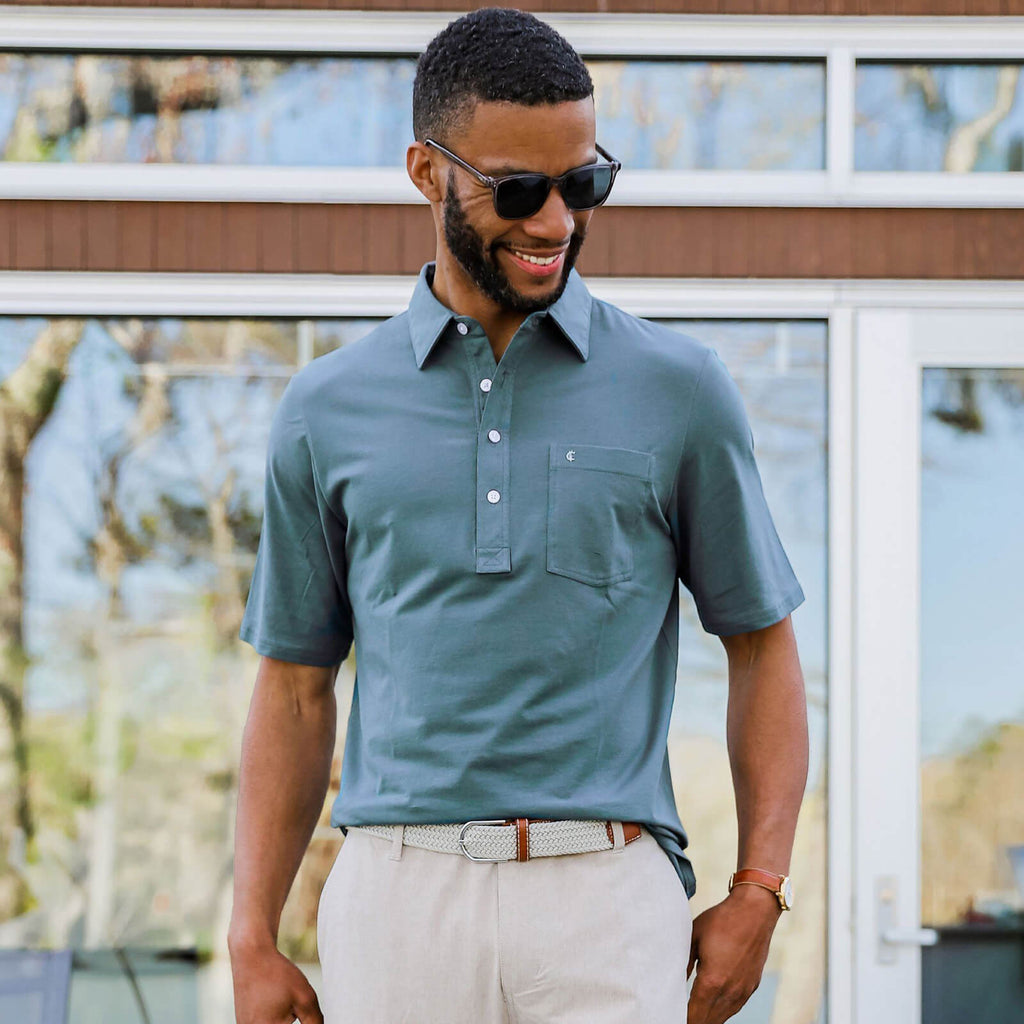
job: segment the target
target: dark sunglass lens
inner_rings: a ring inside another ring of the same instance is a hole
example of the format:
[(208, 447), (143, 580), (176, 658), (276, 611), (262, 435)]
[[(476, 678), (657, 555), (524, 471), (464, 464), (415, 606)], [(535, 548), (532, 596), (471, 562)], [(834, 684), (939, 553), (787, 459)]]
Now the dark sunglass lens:
[(537, 212), (543, 205), (549, 190), (547, 179), (539, 175), (524, 176), (504, 180), (497, 187), (495, 194), (495, 205), (498, 215), (507, 219), (518, 219), (528, 217)]
[(576, 210), (587, 210), (601, 204), (607, 197), (611, 189), (613, 178), (611, 167), (603, 165), (595, 168), (585, 168), (569, 176), (564, 183), (563, 195), (567, 205)]

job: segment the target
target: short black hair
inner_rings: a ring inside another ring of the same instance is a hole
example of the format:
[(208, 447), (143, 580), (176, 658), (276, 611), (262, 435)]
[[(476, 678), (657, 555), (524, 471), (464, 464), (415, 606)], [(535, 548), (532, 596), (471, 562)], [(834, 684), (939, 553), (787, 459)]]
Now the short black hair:
[(544, 21), (518, 9), (488, 7), (473, 11), (452, 21), (432, 39), (418, 61), (413, 90), (413, 127), (415, 139), (421, 142), (429, 137), (444, 143), (468, 125), (476, 101), (505, 101), (529, 106), (580, 100), (593, 95), (594, 85), (585, 63), (568, 41)]

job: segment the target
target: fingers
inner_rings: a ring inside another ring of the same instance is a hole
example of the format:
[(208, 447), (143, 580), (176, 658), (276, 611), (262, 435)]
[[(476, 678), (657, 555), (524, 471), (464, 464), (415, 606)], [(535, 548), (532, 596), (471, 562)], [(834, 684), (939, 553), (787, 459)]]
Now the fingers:
[(236, 1024), (297, 1024), (324, 1024), (324, 1019), (316, 992), (302, 971), (275, 949), (269, 953), (258, 956), (236, 958), (232, 963), (232, 967)]
[(720, 997), (722, 993), (712, 982), (702, 981), (702, 975), (699, 971), (689, 997), (688, 1006), (687, 1024), (719, 1024), (728, 1018), (721, 1015), (717, 1012), (721, 1009)]
[(722, 1024), (737, 1013), (746, 1004), (753, 992), (758, 986), (758, 982), (751, 985), (740, 980), (713, 976), (706, 969), (702, 972), (698, 972), (688, 1002), (687, 1024)]
[(292, 1008), (298, 1018), (300, 1024), (324, 1024), (324, 1018), (315, 992), (311, 986), (307, 986), (307, 990), (303, 992), (301, 996), (295, 1000)]
[(710, 1012), (721, 994), (721, 986), (718, 979), (713, 978), (708, 969), (702, 965), (702, 970), (697, 973), (689, 998), (688, 1009), (688, 1024), (711, 1024)]

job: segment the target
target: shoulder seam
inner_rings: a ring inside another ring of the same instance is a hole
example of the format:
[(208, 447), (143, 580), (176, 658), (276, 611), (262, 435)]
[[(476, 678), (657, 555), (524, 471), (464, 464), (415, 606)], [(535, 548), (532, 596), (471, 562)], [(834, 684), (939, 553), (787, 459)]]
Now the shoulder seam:
[(322, 497), (324, 505), (339, 522), (343, 527), (348, 524), (339, 516), (329, 502), (319, 479), (319, 473), (316, 462), (307, 421), (300, 402), (297, 410), (302, 424), (304, 439), (310, 459), (314, 488)]
[(669, 498), (669, 509), (671, 509), (676, 499), (680, 470), (686, 451), (690, 426), (692, 422), (698, 394), (707, 364), (713, 349), (708, 345), (695, 386), (680, 448), (680, 452), (673, 478), (672, 489)]

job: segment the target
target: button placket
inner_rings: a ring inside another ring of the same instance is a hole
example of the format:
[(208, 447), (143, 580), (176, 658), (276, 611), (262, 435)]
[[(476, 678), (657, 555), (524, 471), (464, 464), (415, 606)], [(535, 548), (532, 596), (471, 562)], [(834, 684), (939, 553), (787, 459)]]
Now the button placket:
[[(492, 389), (487, 393), (480, 427), (477, 433), (477, 524), (476, 569), (477, 573), (506, 572), (511, 571), (509, 512), (509, 447), (506, 438), (510, 407), (511, 377), (506, 369), (495, 376)], [(491, 440), (491, 436), (497, 433), (501, 439), (497, 442)]]
[(476, 327), (470, 328), (463, 322), (457, 321), (456, 326), (462, 336), (461, 340), (467, 359), (473, 395), (477, 427), (482, 423), (487, 397), (494, 383), (494, 379), (497, 373), (497, 365), (490, 345), (482, 330)]
[(477, 413), (476, 547), (475, 545), (476, 573), (506, 573), (511, 571), (510, 540), (510, 438), (509, 429), (515, 368), (536, 320), (535, 316), (524, 322), (506, 347), (499, 364), (495, 359), (489, 342), (478, 327), (468, 330), (463, 340), (473, 378)]
[(514, 372), (522, 339), (513, 338), (503, 354), (500, 362), (489, 375), (490, 387), (479, 392), (484, 398), (482, 414), (477, 433), (477, 507), (476, 572), (481, 573), (506, 573), (511, 571), (510, 528), (510, 443), (509, 427)]

